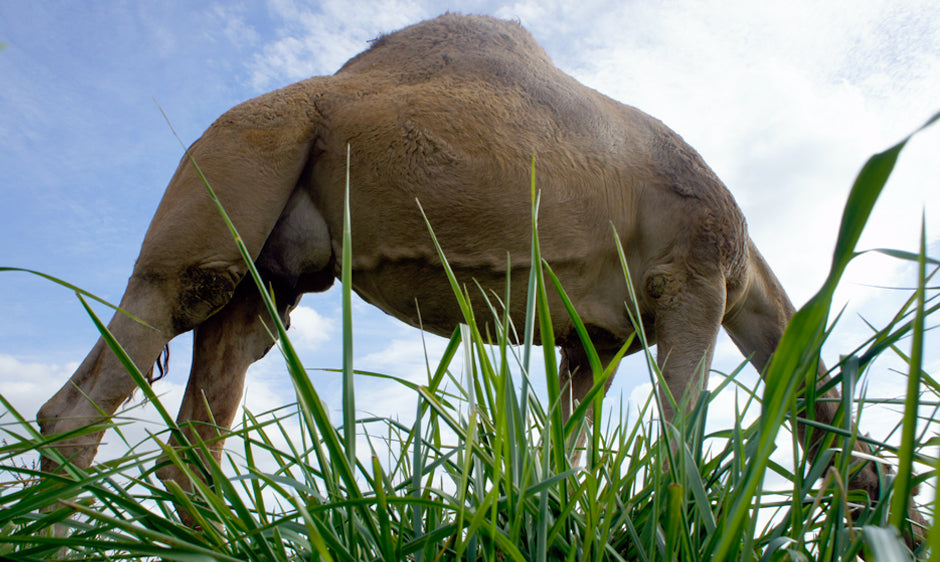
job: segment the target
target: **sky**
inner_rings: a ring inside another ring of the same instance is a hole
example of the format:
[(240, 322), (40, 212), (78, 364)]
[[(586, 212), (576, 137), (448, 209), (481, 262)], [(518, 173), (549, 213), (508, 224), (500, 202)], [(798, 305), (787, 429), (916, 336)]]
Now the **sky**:
[[(461, 1), (362, 0), (205, 2), (171, 1), (157, 2), (0, 2), (0, 212), (0, 267), (28, 267), (63, 279), (114, 303), (119, 301), (150, 218), (183, 152), (160, 108), (188, 146), (211, 122), (234, 104), (309, 76), (331, 74), (377, 36), (449, 11), (489, 14), (522, 22), (563, 70), (589, 86), (661, 119), (695, 147), (731, 190), (747, 217), (751, 235), (797, 305), (812, 297), (827, 274), (845, 198), (864, 160), (912, 133), (940, 108), (940, 5), (933, 0), (863, 0), (851, 3), (803, 0), (781, 3), (738, 1)], [(97, 332), (72, 291), (23, 273), (0, 272), (0, 392), (27, 418), (66, 381), (97, 338)], [(921, 225), (925, 223), (931, 256), (940, 256), (940, 125), (919, 134), (905, 149), (859, 246), (917, 251)], [(852, 264), (836, 300), (844, 312), (823, 354), (830, 365), (869, 337), (865, 322), (885, 323), (895, 311), (915, 277), (909, 264), (871, 254)], [(358, 300), (354, 303), (355, 367), (422, 381), (426, 378), (425, 349), (432, 364), (445, 347), (442, 339), (423, 335)], [(340, 297), (335, 290), (305, 297), (293, 316), (293, 339), (308, 369), (340, 367)], [(255, 413), (294, 401), (289, 379), (276, 351), (250, 369), (244, 403)], [(415, 397), (390, 384), (360, 379), (356, 390), (360, 413), (410, 417)], [(643, 403), (651, 388), (642, 357), (623, 364), (605, 403), (616, 414), (621, 403)], [(179, 403), (188, 370), (190, 337), (174, 339), (169, 377), (155, 386), (171, 411)], [(902, 396), (904, 381), (889, 362), (877, 363), (868, 375), (869, 393), (885, 397)], [(314, 370), (310, 375), (336, 420), (341, 420), (339, 378)], [(717, 347), (714, 369), (732, 372), (744, 360), (724, 334)], [(893, 412), (881, 410), (863, 419), (863, 429), (877, 437), (890, 428)], [(730, 423), (734, 395), (721, 397), (712, 424)], [(928, 372), (938, 373), (937, 335), (928, 334)], [(107, 437), (99, 458), (120, 454), (122, 444)], [(740, 382), (757, 386), (757, 374), (747, 370)]]

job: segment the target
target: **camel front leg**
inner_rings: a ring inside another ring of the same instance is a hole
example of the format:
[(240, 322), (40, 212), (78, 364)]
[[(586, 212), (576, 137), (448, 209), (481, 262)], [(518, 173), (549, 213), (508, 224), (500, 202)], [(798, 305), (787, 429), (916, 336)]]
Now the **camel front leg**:
[[(648, 277), (646, 285), (647, 294), (655, 304), (655, 330), (657, 345), (657, 363), (670, 394), (678, 407), (687, 409), (695, 406), (701, 391), (706, 385), (718, 332), (724, 312), (726, 291), (723, 277), (707, 278), (689, 272), (683, 275), (662, 274)], [(670, 421), (675, 417), (675, 409), (669, 397), (661, 389), (660, 394), (663, 420)]]
[[(779, 282), (752, 242), (749, 242), (749, 277), (746, 291), (738, 302), (734, 303), (725, 319), (725, 326), (734, 342), (762, 376), (785, 331), (788, 324), (795, 314), (795, 310)], [(864, 491), (873, 502), (881, 498), (882, 494), (877, 464), (863, 460), (872, 454), (871, 447), (857, 439), (853, 450), (863, 454), (856, 456), (860, 465), (848, 483), (850, 489)], [(841, 402), (840, 393), (835, 387), (818, 395), (812, 413), (804, 409), (797, 412), (798, 417), (811, 417), (821, 424), (832, 426), (842, 426), (844, 422), (837, 422)], [(801, 444), (807, 456), (815, 461), (831, 435), (828, 431), (798, 423), (796, 429)], [(911, 547), (922, 543), (926, 533), (927, 523), (912, 501), (909, 507), (908, 516), (913, 525), (913, 534), (905, 534), (905, 539)], [(820, 361), (815, 382), (818, 388), (830, 382), (826, 367)], [(805, 390), (805, 381), (799, 381), (800, 391)], [(841, 438), (836, 438), (835, 446), (839, 445)]]

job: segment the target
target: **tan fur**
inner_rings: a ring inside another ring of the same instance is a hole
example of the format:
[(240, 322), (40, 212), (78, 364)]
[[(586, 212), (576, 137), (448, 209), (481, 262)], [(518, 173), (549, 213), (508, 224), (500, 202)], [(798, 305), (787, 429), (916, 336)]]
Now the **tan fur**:
[[(354, 289), (367, 301), (411, 325), (418, 325), (416, 299), (427, 331), (446, 335), (462, 320), (416, 203), (419, 199), (458, 278), (502, 293), (507, 273), (512, 279), (511, 312), (517, 321), (523, 316), (530, 255), (530, 158), (535, 155), (540, 200), (541, 253), (556, 271), (607, 362), (633, 331), (624, 303), (629, 299), (610, 225), (614, 226), (625, 248), (648, 338), (659, 345), (659, 362), (673, 395), (694, 401), (706, 377), (719, 327), (723, 324), (760, 371), (770, 358), (794, 309), (747, 235), (744, 217), (726, 188), (692, 148), (661, 122), (586, 87), (559, 70), (521, 26), (491, 18), (448, 14), (381, 38), (331, 77), (316, 77), (245, 102), (226, 113), (190, 148), (268, 281), (274, 285), (285, 318), (302, 293), (327, 289), (339, 269), (346, 148), (350, 144)], [(152, 364), (169, 338), (195, 328), (195, 362), (178, 422), (207, 421), (206, 400), (220, 426), (229, 426), (241, 396), (245, 370), (271, 346), (257, 295), (240, 256), (192, 166), (185, 158), (171, 181), (147, 233), (121, 307), (156, 328), (152, 330), (117, 313), (109, 326), (138, 365)], [(66, 385), (37, 414), (45, 435), (67, 431), (112, 414), (129, 395), (135, 384), (100, 342)], [(593, 376), (559, 299), (551, 300), (553, 326), (563, 354), (562, 379), (577, 402), (589, 389)], [(101, 437), (64, 442), (57, 448), (80, 466), (90, 465)], [(819, 421), (831, 422), (833, 412), (822, 411)], [(179, 479), (170, 469), (160, 476)]]

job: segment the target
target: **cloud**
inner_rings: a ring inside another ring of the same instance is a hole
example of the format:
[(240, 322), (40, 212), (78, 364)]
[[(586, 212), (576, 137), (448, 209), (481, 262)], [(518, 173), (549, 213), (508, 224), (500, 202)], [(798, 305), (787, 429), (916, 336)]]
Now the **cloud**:
[(288, 335), (295, 345), (314, 350), (331, 339), (335, 330), (335, 319), (323, 316), (314, 309), (306, 306), (299, 306), (291, 312), (291, 326)]
[[(436, 369), (447, 344), (447, 340), (436, 336), (422, 334), (411, 329), (411, 337), (397, 338), (391, 341), (383, 348), (355, 360), (356, 370), (371, 371), (398, 378), (418, 384), (428, 384), (428, 370)], [(360, 415), (371, 415), (400, 420), (409, 423), (414, 420), (417, 397), (417, 393), (396, 381), (369, 377), (357, 377), (357, 410)], [(450, 371), (458, 377), (461, 372), (462, 360), (457, 356), (451, 364)], [(339, 403), (336, 410), (340, 411)]]
[[(62, 386), (78, 365), (77, 363), (63, 364), (51, 364), (25, 361), (14, 356), (6, 354), (0, 354), (0, 394), (13, 405), (17, 412), (28, 420), (34, 418), (35, 414), (44, 402), (50, 398), (55, 390)], [(12, 421), (10, 417), (5, 416), (3, 421)]]
[(279, 20), (277, 39), (265, 45), (249, 64), (252, 70), (251, 83), (259, 91), (318, 75), (332, 74), (348, 59), (367, 48), (369, 40), (377, 38), (380, 34), (393, 31), (431, 15), (427, 3), (398, 0), (380, 0), (376, 2), (329, 0), (313, 4), (288, 0), (273, 0), (269, 3), (272, 12)]
[[(160, 439), (165, 442), (169, 437), (163, 418), (151, 402), (142, 398), (138, 390), (134, 396), (119, 409), (114, 418), (116, 421), (127, 422), (120, 425), (120, 435), (114, 430), (110, 430), (104, 435), (101, 446), (95, 458), (96, 463), (125, 456), (128, 452), (128, 446), (143, 446), (137, 452), (158, 450), (156, 444), (150, 440), (152, 434), (161, 432)], [(174, 419), (186, 389), (184, 384), (162, 380), (154, 387), (161, 404)]]
[(411, 337), (392, 339), (384, 348), (370, 353), (357, 360), (357, 364), (364, 369), (398, 374), (409, 380), (416, 381), (426, 380), (428, 365), (433, 369), (437, 363), (437, 359), (443, 354), (447, 344), (447, 340), (440, 337), (409, 330)]
[[(558, 11), (521, 1), (499, 11), (501, 15), (518, 14), (559, 64), (592, 87), (662, 119), (698, 149), (729, 186), (744, 209), (754, 238), (798, 303), (812, 294), (825, 274), (845, 196), (864, 160), (922, 123), (937, 107), (928, 92), (940, 89), (940, 78), (921, 69), (937, 68), (940, 49), (931, 48), (936, 41), (892, 40), (911, 24), (920, 36), (925, 24), (912, 24), (910, 13), (938, 14), (938, 8), (915, 2), (916, 8), (896, 10), (891, 2), (865, 2), (851, 11), (809, 3), (772, 7), (741, 2), (737, 9), (716, 10), (710, 3), (683, 2), (666, 6), (634, 6), (615, 8), (601, 19), (591, 18), (589, 31), (584, 17), (558, 18)], [(937, 159), (912, 147), (906, 165), (892, 185), (868, 230), (871, 237), (911, 243), (912, 228), (896, 217), (909, 217), (925, 202), (934, 207), (940, 199), (940, 190), (925, 191), (940, 171)], [(932, 133), (916, 140), (935, 152), (940, 144)]]
[(242, 6), (232, 3), (223, 4), (217, 4), (210, 7), (207, 11), (210, 17), (215, 17), (221, 26), (212, 25), (208, 28), (213, 32), (217, 32), (232, 45), (254, 45), (261, 41), (261, 35), (253, 25), (247, 21), (248, 16)]

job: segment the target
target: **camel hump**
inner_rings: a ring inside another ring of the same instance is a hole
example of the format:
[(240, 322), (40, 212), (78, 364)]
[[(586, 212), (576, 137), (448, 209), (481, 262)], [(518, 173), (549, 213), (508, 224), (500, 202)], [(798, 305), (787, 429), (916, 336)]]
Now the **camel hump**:
[(383, 35), (373, 41), (370, 48), (347, 62), (337, 74), (388, 72), (393, 73), (403, 82), (422, 82), (447, 76), (483, 76), (496, 82), (506, 81), (517, 85), (521, 76), (555, 70), (553, 63), (529, 32), (517, 23), (486, 16), (449, 14), (416, 24), (395, 32)]

